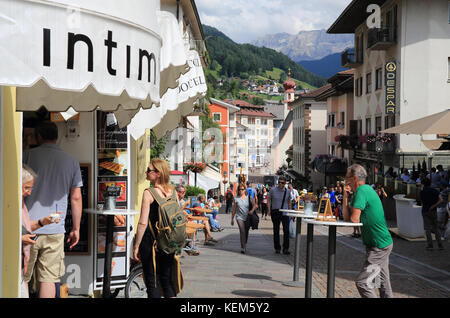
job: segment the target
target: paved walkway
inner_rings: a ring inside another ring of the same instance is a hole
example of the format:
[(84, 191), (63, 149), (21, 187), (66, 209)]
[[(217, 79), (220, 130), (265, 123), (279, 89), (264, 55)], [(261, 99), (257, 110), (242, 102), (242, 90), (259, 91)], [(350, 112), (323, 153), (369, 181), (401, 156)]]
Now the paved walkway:
[[(203, 237), (201, 233), (199, 243), (201, 254), (197, 256), (186, 256), (181, 260), (185, 286), (179, 297), (192, 298), (222, 298), (245, 297), (304, 298), (304, 288), (296, 288), (285, 286), (281, 283), (293, 280), (293, 257), (294, 241), (291, 239), (291, 255), (275, 254), (273, 249), (272, 232), (272, 224), (270, 220), (261, 220), (260, 229), (250, 232), (246, 255), (240, 253), (239, 232), (237, 226), (231, 227), (229, 214), (220, 214), (218, 221), (226, 230), (212, 234), (220, 242), (213, 246), (203, 246)], [(450, 297), (450, 244), (444, 242), (446, 251), (425, 251), (425, 242), (410, 242), (394, 236), (394, 249), (390, 259), (391, 282), (395, 297), (446, 298)], [(360, 297), (353, 282), (363, 263), (365, 250), (360, 240), (350, 237), (352, 229), (339, 228), (337, 241), (336, 284), (335, 294), (337, 298)], [(326, 227), (315, 226), (313, 262), (313, 297), (326, 297), (327, 247), (328, 239)], [(306, 246), (306, 226), (302, 225), (300, 280), (304, 281)]]

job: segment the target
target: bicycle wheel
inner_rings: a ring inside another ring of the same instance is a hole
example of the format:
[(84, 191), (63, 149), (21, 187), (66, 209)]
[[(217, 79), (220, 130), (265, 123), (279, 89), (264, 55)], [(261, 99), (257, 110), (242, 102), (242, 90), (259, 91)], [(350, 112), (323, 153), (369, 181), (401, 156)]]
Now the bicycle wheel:
[(126, 284), (125, 291), (125, 298), (147, 298), (146, 286), (145, 285), (143, 277), (143, 272), (142, 265), (141, 265), (137, 267), (131, 272)]

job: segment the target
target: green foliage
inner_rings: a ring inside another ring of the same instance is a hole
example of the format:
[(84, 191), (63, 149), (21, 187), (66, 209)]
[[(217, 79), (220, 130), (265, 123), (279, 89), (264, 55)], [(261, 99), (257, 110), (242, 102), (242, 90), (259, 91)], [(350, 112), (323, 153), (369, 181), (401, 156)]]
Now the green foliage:
[[(292, 77), (316, 87), (324, 85), (326, 80), (308, 71), (285, 55), (274, 50), (263, 47), (261, 48), (248, 44), (237, 44), (216, 29), (205, 25), (203, 27), (205, 33), (206, 43), (212, 60), (216, 60), (222, 67), (218, 75), (229, 77), (237, 76), (242, 73), (259, 74), (266, 76), (265, 70), (273, 71), (275, 67), (281, 70), (286, 70), (291, 69)], [(270, 76), (275, 78), (274, 74)]]
[(167, 142), (168, 142), (169, 138), (168, 136), (165, 136), (158, 140), (155, 134), (152, 129), (151, 131), (150, 139), (151, 145), (151, 158), (159, 158), (166, 159), (168, 158), (163, 158), (162, 155), (165, 151)]
[(185, 196), (187, 197), (194, 196), (198, 196), (200, 194), (206, 194), (205, 190), (202, 189), (198, 187), (192, 186), (187, 185), (186, 187), (185, 185), (186, 192)]

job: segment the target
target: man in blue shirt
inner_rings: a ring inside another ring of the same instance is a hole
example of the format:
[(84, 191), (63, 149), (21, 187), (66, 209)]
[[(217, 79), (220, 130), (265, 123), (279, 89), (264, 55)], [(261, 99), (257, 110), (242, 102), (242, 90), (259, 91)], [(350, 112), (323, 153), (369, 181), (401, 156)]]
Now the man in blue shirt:
[(334, 214), (334, 211), (336, 204), (335, 190), (333, 186), (331, 186), (330, 189), (330, 191), (328, 192), (330, 196), (330, 199), (331, 207)]

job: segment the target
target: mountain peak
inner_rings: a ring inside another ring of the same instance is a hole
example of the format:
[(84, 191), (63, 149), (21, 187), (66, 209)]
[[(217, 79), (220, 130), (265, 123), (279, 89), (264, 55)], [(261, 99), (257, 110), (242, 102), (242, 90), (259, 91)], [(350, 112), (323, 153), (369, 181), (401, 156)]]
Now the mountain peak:
[(296, 35), (285, 33), (272, 34), (261, 37), (252, 43), (257, 46), (271, 48), (287, 55), (293, 60), (297, 62), (301, 61), (316, 60), (321, 59), (329, 55), (342, 52), (346, 48), (353, 46), (354, 36), (352, 35), (328, 34), (325, 29), (318, 30), (300, 31)]

